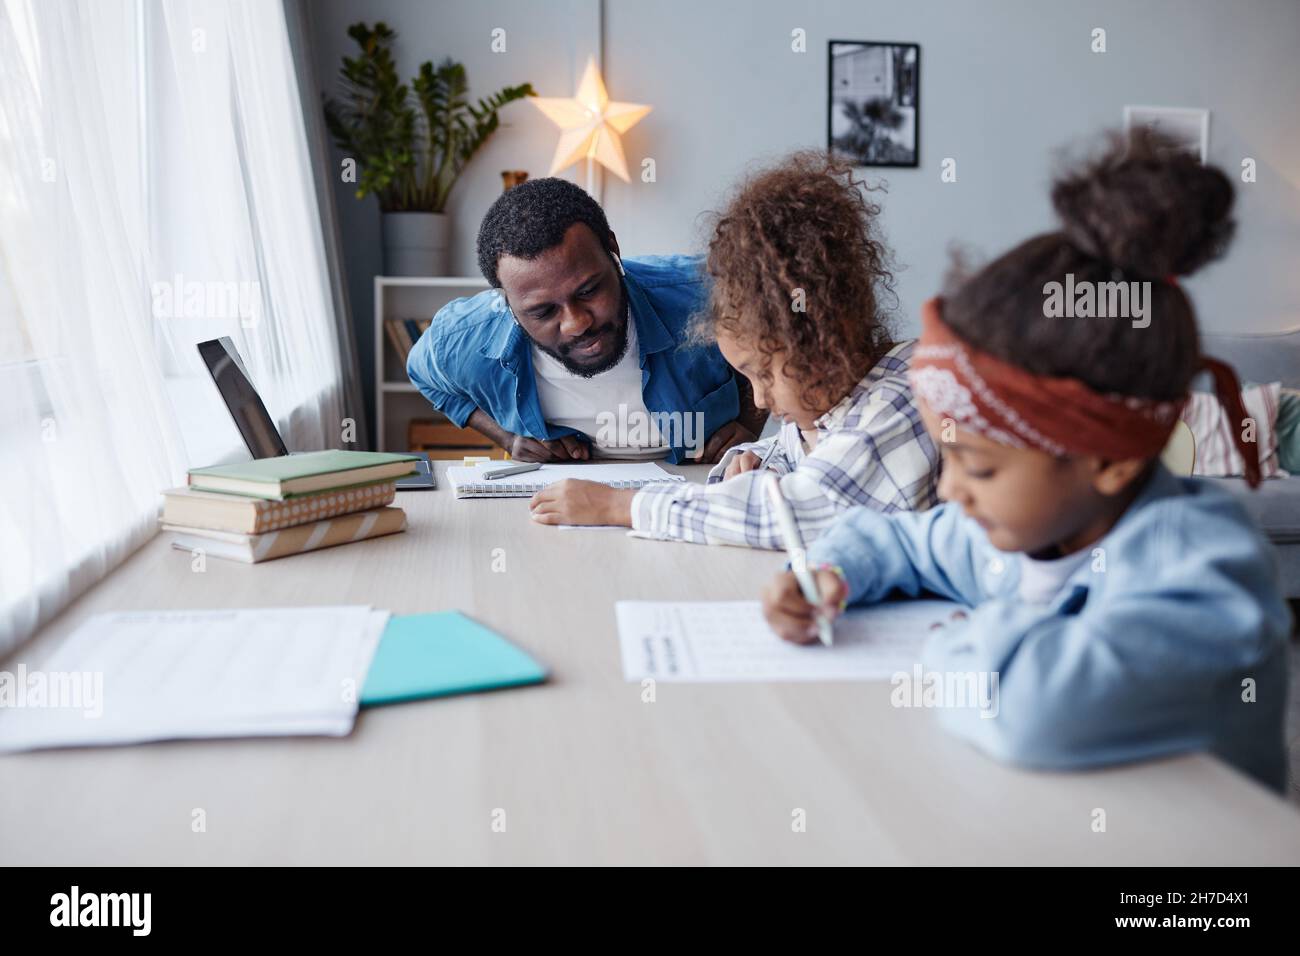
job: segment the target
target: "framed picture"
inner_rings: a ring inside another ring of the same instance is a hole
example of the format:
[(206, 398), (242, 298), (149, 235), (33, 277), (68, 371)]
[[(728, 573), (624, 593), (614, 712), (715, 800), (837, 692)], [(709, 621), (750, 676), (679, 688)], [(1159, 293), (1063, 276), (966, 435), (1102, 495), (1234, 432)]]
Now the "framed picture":
[(1208, 151), (1208, 137), (1209, 111), (1204, 109), (1139, 106), (1124, 106), (1124, 123), (1126, 136), (1136, 126), (1147, 126), (1172, 139), (1179, 147), (1199, 157), (1202, 163), (1206, 163)]
[(920, 45), (912, 43), (830, 40), (828, 54), (828, 113), (827, 126), (828, 148), (862, 166), (919, 167)]

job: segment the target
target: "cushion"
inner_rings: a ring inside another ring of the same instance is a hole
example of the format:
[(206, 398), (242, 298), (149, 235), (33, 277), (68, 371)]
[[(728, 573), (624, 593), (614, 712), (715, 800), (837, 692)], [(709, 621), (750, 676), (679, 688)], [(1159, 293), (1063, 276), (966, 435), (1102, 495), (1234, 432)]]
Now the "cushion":
[[(1228, 414), (1214, 394), (1196, 392), (1192, 396), (1180, 416), (1193, 432), (1196, 442), (1196, 457), (1193, 474), (1218, 477), (1244, 476), (1246, 467), (1234, 440), (1234, 431), (1244, 426), (1229, 421)], [(1277, 431), (1281, 384), (1274, 383), (1243, 388), (1242, 399), (1247, 413), (1254, 422), (1254, 443), (1258, 450), (1261, 476), (1265, 478), (1285, 476), (1278, 459), (1278, 436)]]
[(1282, 469), (1293, 474), (1300, 472), (1300, 390), (1283, 387), (1281, 390), (1276, 431), (1277, 435), (1279, 464)]

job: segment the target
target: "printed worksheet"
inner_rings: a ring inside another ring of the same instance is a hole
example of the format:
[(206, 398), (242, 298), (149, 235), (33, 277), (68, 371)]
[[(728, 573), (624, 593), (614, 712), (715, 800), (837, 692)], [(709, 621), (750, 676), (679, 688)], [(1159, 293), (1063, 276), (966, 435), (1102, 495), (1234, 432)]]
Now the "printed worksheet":
[(290, 608), (102, 612), (87, 619), (42, 661), (17, 663), (0, 698), (0, 750), (132, 743), (162, 739), (309, 734), (342, 735), (350, 733), (357, 711), (360, 688), (390, 613), (360, 605)]
[(909, 671), (918, 659), (922, 645), (931, 631), (967, 613), (963, 605), (941, 600), (916, 600), (889, 603), (843, 613), (835, 622), (833, 647), (826, 647), (817, 642), (800, 646), (783, 641), (767, 626), (758, 601), (702, 602), (620, 601), (616, 609), (625, 680), (638, 681), (648, 677), (658, 680), (692, 682), (887, 680), (898, 671)]

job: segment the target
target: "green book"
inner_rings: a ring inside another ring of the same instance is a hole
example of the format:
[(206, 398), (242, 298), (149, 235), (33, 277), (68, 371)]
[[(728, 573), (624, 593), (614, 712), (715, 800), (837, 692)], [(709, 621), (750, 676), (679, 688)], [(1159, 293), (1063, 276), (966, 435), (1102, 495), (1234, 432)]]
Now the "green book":
[(198, 468), (189, 470), (189, 486), (197, 490), (235, 494), (258, 498), (280, 500), (296, 496), (369, 484), (416, 473), (419, 457), (402, 454), (337, 450), (324, 451), (260, 459), (247, 462)]

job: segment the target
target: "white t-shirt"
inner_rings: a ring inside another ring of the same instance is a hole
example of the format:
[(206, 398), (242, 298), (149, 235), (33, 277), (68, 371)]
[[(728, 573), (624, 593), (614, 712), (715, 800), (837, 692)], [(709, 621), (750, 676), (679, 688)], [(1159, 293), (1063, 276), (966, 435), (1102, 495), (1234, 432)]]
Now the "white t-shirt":
[(1063, 557), (1047, 560), (1035, 560), (1021, 553), (1020, 575), (1018, 593), (1021, 601), (1031, 604), (1049, 604), (1071, 575), (1091, 557), (1091, 549), (1085, 548)]
[(587, 378), (569, 372), (562, 363), (533, 345), (532, 358), (538, 397), (543, 419), (552, 425), (575, 429), (590, 438), (593, 457), (632, 459), (656, 459), (665, 457), (670, 447), (663, 443), (658, 429), (644, 402), (637, 333), (634, 320), (629, 313), (627, 350), (621, 360), (606, 372)]

